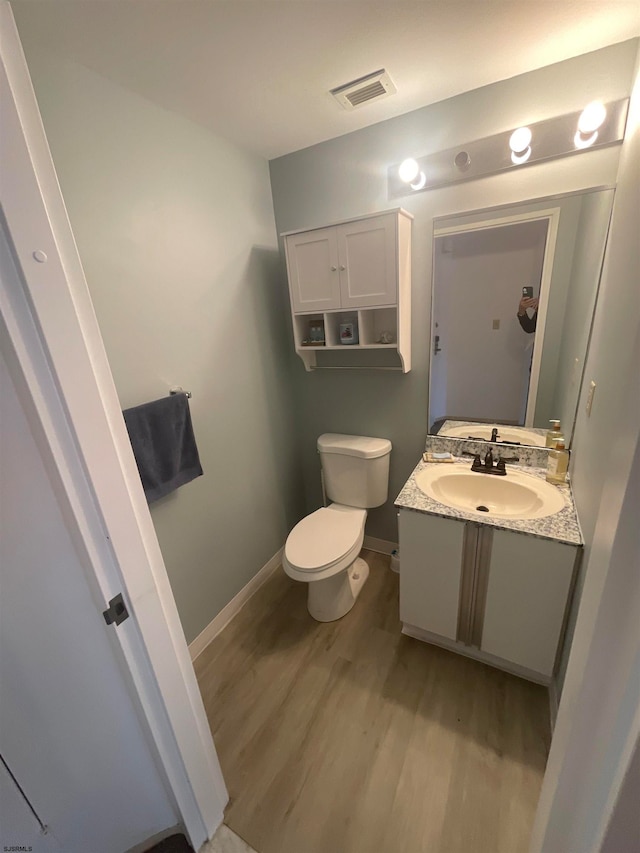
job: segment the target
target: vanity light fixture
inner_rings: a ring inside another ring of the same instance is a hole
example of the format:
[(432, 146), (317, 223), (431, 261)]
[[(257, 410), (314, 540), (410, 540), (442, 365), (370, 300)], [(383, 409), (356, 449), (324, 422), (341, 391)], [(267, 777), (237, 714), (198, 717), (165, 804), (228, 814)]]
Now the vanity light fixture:
[(454, 159), (454, 163), (457, 169), (462, 172), (466, 172), (470, 168), (471, 164), (471, 160), (469, 155), (467, 151), (461, 149), (456, 155)]
[(522, 164), (528, 160), (532, 152), (531, 145), (532, 133), (529, 127), (523, 126), (513, 132), (509, 140), (509, 146), (511, 150), (511, 160), (514, 165)]
[(594, 101), (581, 110), (524, 125), (448, 149), (420, 157), (408, 158), (400, 164), (389, 165), (387, 173), (388, 195), (393, 198), (528, 166), (541, 162), (621, 143), (624, 137), (629, 101), (628, 97), (607, 103)]
[(598, 131), (604, 122), (607, 114), (605, 106), (600, 101), (595, 101), (588, 104), (581, 113), (578, 123), (578, 129), (574, 138), (574, 143), (577, 149), (582, 149), (587, 148), (594, 144), (598, 136)]

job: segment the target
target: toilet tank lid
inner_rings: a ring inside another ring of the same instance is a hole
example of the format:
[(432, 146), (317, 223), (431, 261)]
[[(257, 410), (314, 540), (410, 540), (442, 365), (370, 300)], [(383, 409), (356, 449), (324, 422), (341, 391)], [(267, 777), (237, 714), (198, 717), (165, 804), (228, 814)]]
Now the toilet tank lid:
[(362, 458), (376, 458), (389, 454), (392, 448), (391, 442), (387, 439), (339, 434), (327, 433), (319, 436), (317, 444), (318, 451), (322, 453), (330, 453), (354, 456)]

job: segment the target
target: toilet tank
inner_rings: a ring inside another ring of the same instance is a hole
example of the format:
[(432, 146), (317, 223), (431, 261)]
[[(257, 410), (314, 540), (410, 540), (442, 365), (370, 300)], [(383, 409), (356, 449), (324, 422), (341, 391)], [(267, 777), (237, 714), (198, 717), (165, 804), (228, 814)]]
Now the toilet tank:
[(319, 436), (317, 445), (321, 460), (326, 495), (332, 502), (359, 508), (373, 508), (386, 503), (388, 493), (389, 456), (392, 446), (390, 440), (368, 437), (328, 433)]

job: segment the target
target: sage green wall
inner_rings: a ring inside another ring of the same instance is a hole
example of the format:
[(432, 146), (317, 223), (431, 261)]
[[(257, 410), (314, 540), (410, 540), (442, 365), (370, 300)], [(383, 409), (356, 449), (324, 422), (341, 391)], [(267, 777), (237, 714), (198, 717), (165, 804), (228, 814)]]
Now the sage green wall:
[(420, 456), (427, 429), (427, 416), (431, 282), (431, 239), (433, 218), (600, 185), (615, 184), (620, 147), (585, 153), (396, 200), (387, 198), (386, 174), (388, 166), (412, 155), (423, 155), (581, 107), (598, 96), (606, 101), (630, 95), (637, 40), (631, 40), (452, 98), (390, 120), (271, 161), (271, 181), (278, 232), (321, 225), (401, 205), (414, 215), (412, 263), (412, 371), (406, 375), (380, 372), (320, 371), (307, 375), (299, 361), (294, 370), (308, 510), (319, 505), (318, 464), (315, 447), (316, 436), (326, 430), (387, 437), (393, 442), (389, 504), (370, 513), (366, 529), (370, 535), (397, 542), (396, 516), (392, 501)]
[[(548, 409), (548, 417), (559, 417), (566, 430), (574, 422), (580, 388), (579, 384), (586, 358), (593, 314), (596, 302), (615, 191), (609, 190), (581, 196), (580, 215), (577, 231), (580, 237), (576, 244), (572, 262), (570, 279), (567, 283), (566, 303), (556, 359), (553, 389), (553, 399)], [(574, 362), (579, 359), (577, 367)]]
[(286, 322), (287, 300), (282, 286), (267, 161), (245, 152), (176, 115), (162, 109), (85, 68), (31, 46), (32, 17), (27, 3), (16, 8), (16, 17), (59, 179), (123, 409), (167, 394), (170, 386), (177, 383), (192, 392), (191, 411), (205, 475), (151, 506), (151, 512), (187, 639), (191, 641), (280, 548), (302, 511), (302, 489), (297, 467), (294, 420), (288, 379), (290, 346)]
[[(640, 50), (635, 75), (635, 83), (625, 138), (621, 151), (617, 184), (595, 315), (577, 414), (571, 468), (572, 486), (585, 542), (584, 558), (576, 583), (576, 592), (568, 621), (567, 638), (558, 676), (560, 684), (564, 681), (571, 639), (577, 622), (582, 590), (589, 574), (605, 570), (607, 553), (593, 545), (600, 539), (610, 546), (616, 533), (618, 505), (622, 500), (640, 431), (640, 389), (638, 352), (640, 347), (640, 288), (637, 281), (640, 264), (638, 229), (640, 217)], [(597, 383), (590, 415), (585, 411), (589, 385), (592, 380)], [(629, 561), (637, 566), (638, 550), (628, 555)], [(640, 507), (636, 503), (633, 509), (636, 519), (640, 518)]]

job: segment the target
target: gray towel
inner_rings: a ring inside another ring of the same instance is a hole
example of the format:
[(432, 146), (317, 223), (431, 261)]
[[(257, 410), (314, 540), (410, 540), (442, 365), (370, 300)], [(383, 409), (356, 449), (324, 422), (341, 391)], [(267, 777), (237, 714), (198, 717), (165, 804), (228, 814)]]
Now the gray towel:
[(150, 504), (203, 474), (193, 431), (187, 394), (176, 394), (125, 410), (123, 414), (147, 500)]

